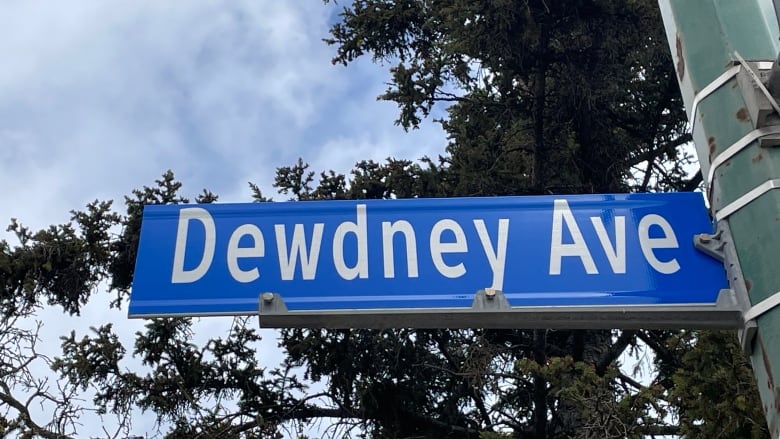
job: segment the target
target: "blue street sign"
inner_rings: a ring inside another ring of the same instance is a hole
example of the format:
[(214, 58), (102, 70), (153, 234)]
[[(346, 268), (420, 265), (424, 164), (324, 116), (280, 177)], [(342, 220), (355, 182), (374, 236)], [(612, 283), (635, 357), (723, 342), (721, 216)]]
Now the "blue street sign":
[(478, 291), (501, 292), (510, 307), (561, 307), (714, 305), (726, 283), (722, 264), (694, 249), (693, 235), (713, 230), (700, 193), (642, 194), (294, 202), (145, 206), (129, 311), (131, 317), (257, 314), (263, 293), (272, 293), (283, 301), (285, 311), (326, 313), (427, 310), (469, 310)]

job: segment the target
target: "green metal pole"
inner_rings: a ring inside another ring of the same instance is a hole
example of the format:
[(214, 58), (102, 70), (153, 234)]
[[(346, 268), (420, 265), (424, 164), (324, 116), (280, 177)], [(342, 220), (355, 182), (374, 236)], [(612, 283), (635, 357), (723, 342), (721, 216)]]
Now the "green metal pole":
[[(780, 147), (767, 145), (777, 144), (777, 133), (773, 141), (765, 135), (780, 130), (770, 115), (768, 123), (759, 121), (754, 110), (757, 105), (743, 91), (736, 76), (732, 77), (729, 73), (739, 70), (746, 73), (745, 67), (737, 67), (740, 57), (750, 61), (774, 61), (778, 55), (778, 25), (772, 0), (659, 0), (662, 14), (685, 105), (694, 130), (694, 141), (708, 191), (712, 212), (720, 222), (726, 222), (730, 231), (729, 245), (734, 246), (754, 315), (760, 314), (755, 320), (757, 331), (745, 344), (751, 358), (771, 436), (780, 438), (780, 307), (773, 307), (775, 294), (780, 290), (780, 190), (774, 190), (775, 185), (780, 186)], [(765, 130), (756, 130), (763, 125)], [(725, 264), (736, 262), (725, 260)]]

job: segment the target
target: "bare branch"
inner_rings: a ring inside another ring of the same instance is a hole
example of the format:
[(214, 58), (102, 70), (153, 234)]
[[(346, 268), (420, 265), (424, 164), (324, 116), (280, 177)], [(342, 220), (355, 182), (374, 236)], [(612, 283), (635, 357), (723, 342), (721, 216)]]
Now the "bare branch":
[(703, 179), (701, 168), (697, 172), (690, 180), (686, 181), (684, 185), (681, 190), (684, 191), (693, 191), (702, 183)]
[(632, 341), (636, 335), (636, 331), (624, 330), (615, 342), (602, 356), (597, 362), (595, 368), (598, 375), (603, 376), (610, 364), (618, 358)]
[(692, 137), (690, 133), (686, 133), (672, 141), (661, 145), (654, 149), (649, 150), (630, 158), (626, 163), (628, 167), (635, 166), (646, 161), (651, 161), (657, 158), (662, 154), (666, 152), (671, 152), (678, 147), (684, 144), (692, 141)]

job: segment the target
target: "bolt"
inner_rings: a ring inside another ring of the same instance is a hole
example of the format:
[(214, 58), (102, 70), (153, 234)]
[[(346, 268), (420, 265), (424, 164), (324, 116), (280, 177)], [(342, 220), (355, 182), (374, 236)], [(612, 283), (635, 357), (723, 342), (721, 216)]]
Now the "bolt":
[(485, 291), (485, 295), (488, 300), (491, 300), (495, 298), (496, 294), (496, 290), (492, 288), (486, 288)]
[(267, 292), (262, 294), (262, 299), (267, 303), (271, 303), (274, 299), (274, 294), (270, 292)]

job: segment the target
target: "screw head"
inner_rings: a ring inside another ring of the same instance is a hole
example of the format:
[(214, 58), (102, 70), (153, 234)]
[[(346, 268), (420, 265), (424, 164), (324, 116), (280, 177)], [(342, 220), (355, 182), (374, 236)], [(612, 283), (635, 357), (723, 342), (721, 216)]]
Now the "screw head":
[(485, 291), (485, 295), (487, 299), (491, 300), (495, 298), (496, 294), (496, 290), (492, 288), (487, 288), (483, 291)]
[(270, 292), (267, 292), (262, 294), (262, 299), (267, 303), (271, 303), (274, 299), (274, 294)]

